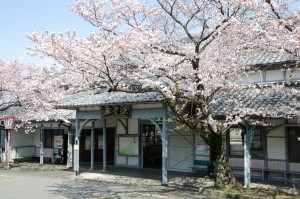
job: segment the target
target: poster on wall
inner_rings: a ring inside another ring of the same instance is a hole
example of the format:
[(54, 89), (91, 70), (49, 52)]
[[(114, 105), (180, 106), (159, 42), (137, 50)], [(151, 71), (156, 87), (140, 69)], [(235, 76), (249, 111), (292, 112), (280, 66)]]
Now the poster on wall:
[(54, 136), (54, 148), (58, 148), (61, 149), (63, 144), (63, 136), (59, 135), (60, 136)]
[(120, 135), (118, 140), (119, 142), (118, 146), (120, 148), (118, 149), (120, 157), (121, 156), (139, 156), (139, 154), (138, 135)]
[(206, 154), (207, 152), (207, 146), (204, 140), (200, 136), (196, 136), (196, 141), (195, 139), (196, 143), (195, 142), (196, 149), (195, 154), (197, 155), (202, 154)]

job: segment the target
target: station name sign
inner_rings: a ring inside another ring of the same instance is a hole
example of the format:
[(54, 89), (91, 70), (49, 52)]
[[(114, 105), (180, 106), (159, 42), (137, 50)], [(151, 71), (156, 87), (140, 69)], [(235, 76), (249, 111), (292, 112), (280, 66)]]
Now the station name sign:
[(120, 118), (130, 118), (130, 110), (131, 110), (129, 105), (108, 105), (106, 106), (101, 106), (103, 115), (106, 119), (107, 117)]

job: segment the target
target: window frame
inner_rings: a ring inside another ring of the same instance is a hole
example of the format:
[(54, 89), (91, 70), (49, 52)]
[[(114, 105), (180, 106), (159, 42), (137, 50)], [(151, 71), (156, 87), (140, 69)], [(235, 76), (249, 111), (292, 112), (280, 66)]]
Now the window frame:
[[(288, 154), (288, 161), (291, 162), (296, 163), (300, 163), (300, 153), (294, 153), (292, 152), (300, 151), (300, 139), (299, 141), (300, 135), (300, 127), (287, 127), (287, 139), (288, 147), (287, 145)], [(293, 136), (291, 135), (292, 131), (290, 130), (295, 130), (295, 136)], [(294, 156), (295, 154), (295, 157), (292, 157), (292, 155)], [(297, 145), (292, 145), (295, 144)]]
[[(46, 148), (54, 148), (54, 136), (59, 135), (64, 135), (64, 129), (44, 129), (43, 132), (43, 147)], [(50, 144), (49, 146), (48, 139), (50, 140)]]
[[(251, 148), (250, 152), (252, 160), (253, 159), (264, 159), (264, 152), (265, 148), (264, 141), (265, 138), (264, 138), (266, 131), (266, 127), (261, 126), (257, 126), (254, 130), (255, 131), (254, 134), (253, 139), (251, 144)], [(230, 127), (227, 132), (228, 134), (227, 139), (228, 137), (228, 156), (233, 158), (236, 157), (236, 158), (240, 157), (240, 158), (244, 156), (244, 136), (241, 135), (238, 141), (239, 142), (241, 142), (241, 146), (240, 154), (232, 154), (232, 149), (230, 133), (230, 129), (240, 129), (240, 133), (243, 134), (243, 129), (240, 128), (236, 126), (232, 126), (234, 127)], [(254, 146), (256, 145), (254, 144), (257, 139), (259, 142), (258, 146)], [(238, 139), (236, 136), (234, 139)], [(260, 154), (255, 154), (258, 153)]]

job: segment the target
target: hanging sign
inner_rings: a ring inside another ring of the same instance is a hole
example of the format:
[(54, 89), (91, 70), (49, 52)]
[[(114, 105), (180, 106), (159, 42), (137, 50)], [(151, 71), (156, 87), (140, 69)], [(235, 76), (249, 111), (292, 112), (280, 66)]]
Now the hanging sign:
[(4, 119), (4, 123), (5, 129), (10, 129), (10, 130), (14, 128), (14, 124), (15, 118), (14, 116), (5, 116)]
[(105, 106), (102, 106), (102, 112), (105, 118), (106, 117), (123, 118), (129, 118), (130, 116), (130, 106), (128, 105), (109, 105)]

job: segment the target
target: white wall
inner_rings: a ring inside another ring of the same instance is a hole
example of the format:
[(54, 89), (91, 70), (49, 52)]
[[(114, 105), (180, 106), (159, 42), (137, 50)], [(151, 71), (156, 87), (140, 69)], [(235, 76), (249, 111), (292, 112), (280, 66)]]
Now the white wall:
[(39, 129), (34, 133), (33, 134), (33, 140), (32, 145), (38, 147), (40, 147), (40, 129)]
[(11, 134), (11, 147), (15, 147), (28, 146), (32, 146), (33, 144), (33, 133), (28, 133), (27, 135), (23, 129), (18, 129), (18, 131), (12, 131)]
[(266, 77), (266, 81), (269, 82), (284, 80), (284, 71), (280, 70), (267, 70), (265, 73)]
[(194, 140), (193, 131), (185, 126), (180, 126), (182, 127), (177, 127), (170, 129), (169, 133), (168, 152), (168, 170), (177, 171), (190, 172), (192, 171), (191, 167), (193, 167), (194, 153)]
[(285, 127), (282, 126), (274, 129), (269, 132), (267, 136), (267, 147), (268, 159), (273, 159), (284, 160), (286, 159), (285, 138)]
[(248, 78), (249, 80), (249, 82), (256, 83), (261, 83), (262, 81), (262, 79), (261, 72), (255, 72), (257, 73), (250, 74)]

